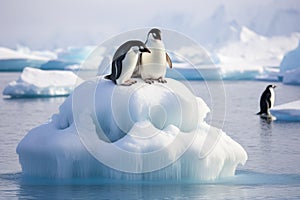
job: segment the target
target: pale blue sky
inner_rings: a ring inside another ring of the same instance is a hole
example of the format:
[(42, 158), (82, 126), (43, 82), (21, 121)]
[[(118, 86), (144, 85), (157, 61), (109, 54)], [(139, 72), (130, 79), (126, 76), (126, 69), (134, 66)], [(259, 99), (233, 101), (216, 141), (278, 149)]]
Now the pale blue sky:
[[(265, 1), (251, 0), (244, 1), (236, 0), (217, 0), (203, 1), (191, 0), (169, 1), (153, 0), (149, 1), (137, 0), (129, 0), (125, 1), (113, 0), (108, 1), (88, 0), (83, 1), (65, 0), (53, 0), (49, 1), (39, 0), (2, 0), (0, 3), (0, 24), (1, 28), (0, 37), (0, 46), (5, 46), (13, 48), (18, 44), (26, 46), (35, 49), (51, 49), (61, 47), (72, 46), (95, 45), (121, 32), (137, 28), (153, 26), (174, 29), (192, 37), (197, 37), (197, 31), (201, 31), (201, 27), (199, 24), (213, 14), (220, 5), (224, 5), (227, 19), (235, 19), (239, 24), (244, 25), (251, 26), (262, 32), (267, 32), (268, 21), (274, 20), (274, 12), (281, 10), (290, 10), (300, 12), (300, 1), (296, 0), (263, 0)], [(297, 12), (296, 18), (300, 16)], [(285, 24), (284, 20), (281, 24)]]

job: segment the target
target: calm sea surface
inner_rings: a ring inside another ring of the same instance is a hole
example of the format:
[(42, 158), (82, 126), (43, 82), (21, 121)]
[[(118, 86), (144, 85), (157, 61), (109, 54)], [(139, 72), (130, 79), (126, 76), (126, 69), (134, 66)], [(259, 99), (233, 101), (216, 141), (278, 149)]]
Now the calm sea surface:
[[(255, 199), (300, 199), (300, 123), (268, 122), (255, 115), (258, 110), (258, 98), (269, 82), (245, 81), (225, 81), (224, 85), (226, 97), (224, 99), (226, 107), (226, 115), (223, 130), (246, 149), (249, 158), (245, 166), (239, 166), (235, 177), (210, 182), (198, 183), (183, 183), (179, 184), (165, 183), (139, 183), (129, 182), (125, 183), (91, 180), (78, 180), (62, 182), (54, 182), (47, 180), (39, 180), (27, 182), (22, 179), (21, 169), (15, 149), (18, 143), (26, 134), (29, 130), (47, 121), (54, 113), (58, 112), (58, 107), (66, 98), (11, 99), (1, 96), (0, 101), (0, 193), (0, 199), (125, 199)], [(277, 83), (275, 105), (300, 99), (300, 87), (284, 85)], [(212, 104), (205, 82), (195, 81), (190, 83), (197, 89), (196, 93), (205, 100), (211, 108)], [(18, 79), (19, 73), (0, 73), (0, 92), (10, 81)]]

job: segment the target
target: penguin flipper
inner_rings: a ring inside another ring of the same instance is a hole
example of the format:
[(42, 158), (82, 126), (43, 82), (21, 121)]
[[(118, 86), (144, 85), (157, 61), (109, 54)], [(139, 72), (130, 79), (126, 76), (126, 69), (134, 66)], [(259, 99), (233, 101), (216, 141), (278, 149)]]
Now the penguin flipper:
[(271, 100), (270, 96), (267, 100), (268, 106), (268, 108), (271, 108)]
[(168, 54), (166, 52), (166, 60), (170, 68), (172, 68), (172, 62)]
[(114, 66), (116, 70), (116, 74), (115, 79), (116, 80), (120, 77), (122, 70), (122, 62), (124, 59), (126, 55), (125, 54), (117, 58), (114, 62), (114, 65), (116, 66)]

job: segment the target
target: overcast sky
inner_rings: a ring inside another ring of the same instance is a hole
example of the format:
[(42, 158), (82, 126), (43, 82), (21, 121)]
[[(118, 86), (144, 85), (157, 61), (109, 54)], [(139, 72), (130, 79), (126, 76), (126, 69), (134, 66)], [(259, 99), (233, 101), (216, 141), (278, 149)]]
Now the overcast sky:
[(300, 10), (300, 5), (298, 0), (279, 1), (277, 0), (242, 0), (211, 0), (207, 1), (191, 0), (170, 1), (156, 0), (128, 0), (124, 1), (116, 0), (103, 1), (99, 0), (87, 0), (83, 1), (69, 0), (51, 0), (47, 1), (39, 0), (0, 0), (0, 24), (1, 28), (0, 37), (0, 46), (5, 46), (13, 48), (18, 44), (30, 47), (34, 49), (49, 49), (70, 46), (95, 45), (121, 32), (138, 28), (149, 27), (160, 27), (174, 29), (188, 35), (191, 33), (183, 28), (182, 23), (189, 24), (191, 27), (199, 21), (203, 20), (212, 14), (218, 6), (224, 5), (229, 16), (238, 20), (240, 24), (248, 23), (249, 19), (249, 15), (253, 17), (258, 10), (266, 9), (266, 13), (272, 12), (272, 2), (283, 2), (278, 4), (274, 5), (274, 9), (282, 6)]

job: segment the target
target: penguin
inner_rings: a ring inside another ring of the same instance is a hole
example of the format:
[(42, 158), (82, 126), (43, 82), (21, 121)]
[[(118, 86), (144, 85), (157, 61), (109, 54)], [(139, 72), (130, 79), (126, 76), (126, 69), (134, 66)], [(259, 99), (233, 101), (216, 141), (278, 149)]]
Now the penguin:
[(274, 106), (275, 96), (274, 88), (276, 88), (276, 85), (268, 85), (265, 90), (262, 94), (260, 100), (260, 112), (257, 113), (257, 115), (261, 115), (270, 116), (270, 114), (269, 109), (273, 107)]
[(140, 52), (141, 53), (151, 53), (151, 52), (142, 41), (136, 40), (130, 40), (121, 45), (116, 51), (113, 57), (112, 64), (112, 71), (110, 75), (106, 75), (105, 78), (108, 79), (112, 80), (115, 84), (129, 86), (135, 83), (136, 83), (136, 81), (131, 79), (134, 70), (137, 64)]
[(170, 68), (172, 68), (172, 62), (170, 58), (165, 49), (164, 44), (162, 41), (161, 32), (158, 28), (152, 28), (148, 33), (147, 38), (145, 43), (151, 52), (151, 54), (147, 54), (141, 53), (139, 57), (139, 61), (137, 66), (134, 72), (134, 77), (141, 77), (145, 82), (150, 84), (155, 82), (153, 81), (156, 80), (161, 83), (165, 83), (168, 82), (164, 79), (166, 72), (167, 62)]

